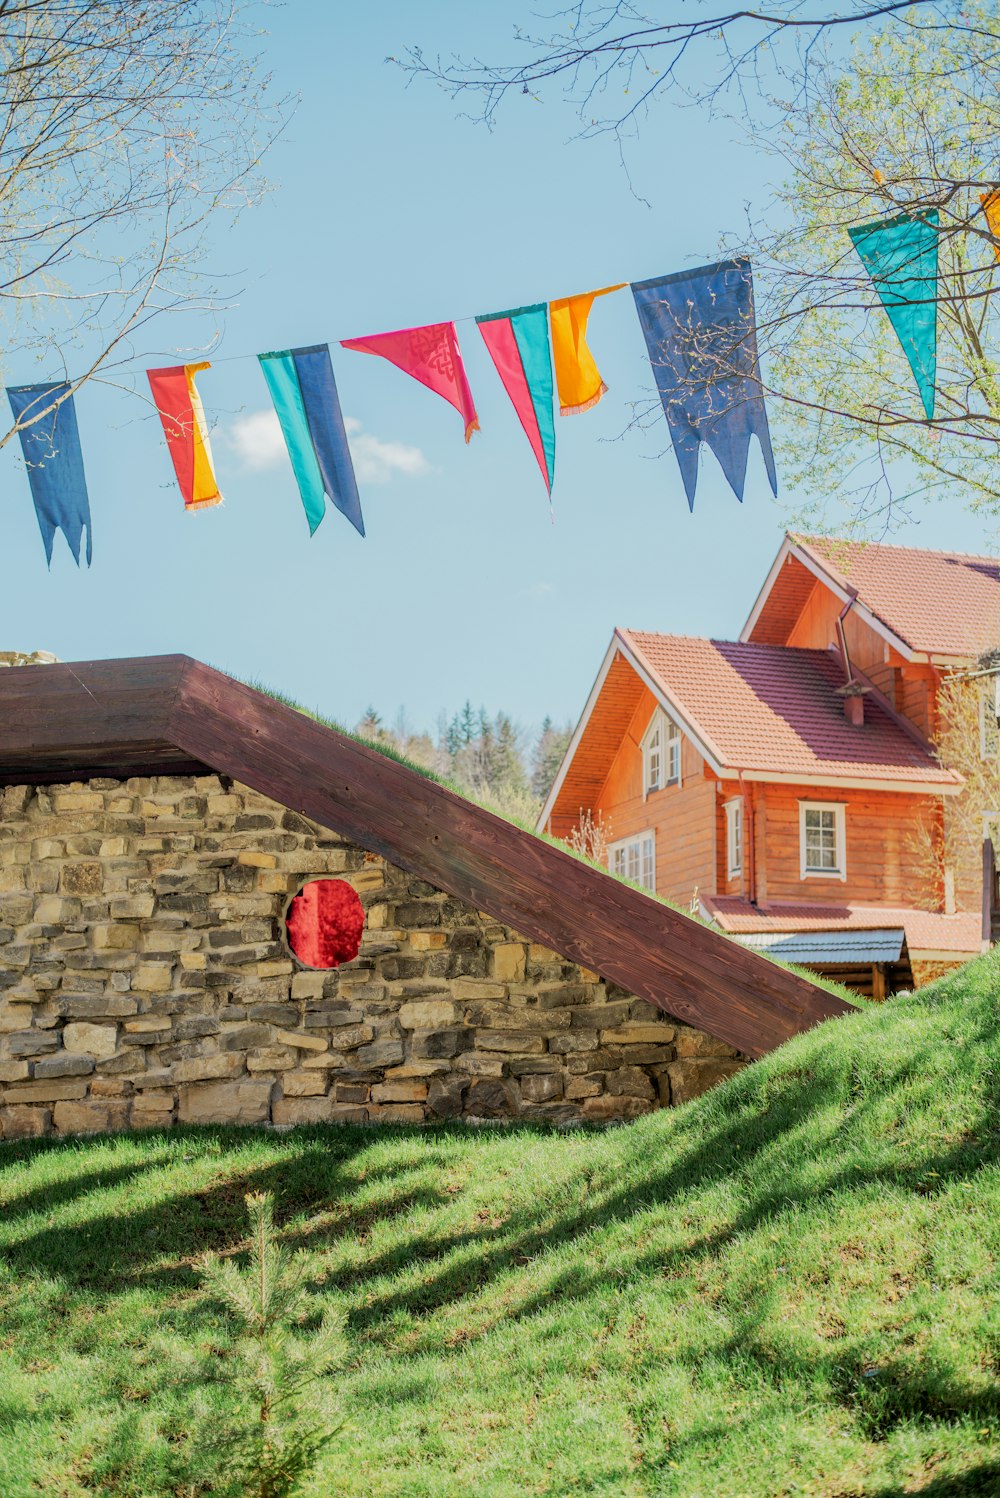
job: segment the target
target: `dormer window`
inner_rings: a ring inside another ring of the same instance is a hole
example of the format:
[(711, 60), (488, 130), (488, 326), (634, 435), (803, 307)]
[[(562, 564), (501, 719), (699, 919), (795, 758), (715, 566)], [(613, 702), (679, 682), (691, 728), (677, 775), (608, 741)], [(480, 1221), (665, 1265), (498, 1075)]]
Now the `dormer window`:
[(677, 725), (658, 707), (654, 713), (642, 742), (643, 766), (643, 792), (645, 796), (670, 784), (680, 784), (681, 774), (681, 740)]

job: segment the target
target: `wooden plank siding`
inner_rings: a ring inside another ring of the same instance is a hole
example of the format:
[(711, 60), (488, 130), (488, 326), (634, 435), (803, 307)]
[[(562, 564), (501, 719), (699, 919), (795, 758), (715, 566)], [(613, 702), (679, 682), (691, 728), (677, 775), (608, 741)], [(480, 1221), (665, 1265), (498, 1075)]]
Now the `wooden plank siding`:
[(687, 738), (681, 735), (681, 781), (644, 796), (641, 743), (657, 704), (654, 695), (643, 685), (641, 697), (624, 734), (593, 807), (594, 815), (603, 814), (610, 823), (611, 842), (652, 830), (656, 835), (656, 892), (686, 908), (697, 894), (716, 894), (713, 810), (716, 795), (714, 776), (707, 779), (704, 760)]
[(641, 698), (649, 695), (636, 673), (620, 653), (615, 653), (592, 713), (584, 729), (549, 820), (548, 830), (556, 837), (564, 838), (578, 824), (581, 810), (594, 808), (607, 775), (608, 764), (626, 733)]
[(747, 638), (755, 642), (781, 645), (789, 643), (789, 634), (798, 620), (815, 584), (815, 575), (796, 557), (788, 555), (776, 578), (752, 632)]
[[(755, 796), (764, 803), (765, 814), (756, 816), (758, 869), (766, 871), (765, 891), (758, 885), (758, 899), (803, 901), (835, 905), (843, 901), (906, 906), (939, 904), (941, 894), (914, 883), (914, 845), (920, 828), (935, 828), (940, 812), (940, 797), (796, 785), (754, 784)], [(812, 876), (802, 880), (800, 861), (800, 801), (837, 802), (845, 805), (846, 880)]]
[(823, 1019), (850, 1012), (835, 996), (455, 794), (385, 755), (197, 662), (176, 656), (153, 663), (130, 661), (20, 668), (0, 673), (0, 776), (6, 779), (69, 780), (110, 772), (110, 764), (139, 766), (147, 750), (157, 773), (164, 742), (180, 764), (195, 764), (229, 776), (325, 826), (677, 1017), (756, 1057)]
[[(851, 663), (865, 673), (898, 713), (905, 717), (926, 738), (933, 740), (938, 728), (935, 706), (939, 677), (935, 668), (928, 663), (908, 662), (874, 630), (852, 611), (844, 619), (844, 631)], [(824, 583), (817, 580), (786, 639), (776, 642), (793, 647), (825, 649), (832, 646), (840, 650), (837, 621), (843, 605)]]

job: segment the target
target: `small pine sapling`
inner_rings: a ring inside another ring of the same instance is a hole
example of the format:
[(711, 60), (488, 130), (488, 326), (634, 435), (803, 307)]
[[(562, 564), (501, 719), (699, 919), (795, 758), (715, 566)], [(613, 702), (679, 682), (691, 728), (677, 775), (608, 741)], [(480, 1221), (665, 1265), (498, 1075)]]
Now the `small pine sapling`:
[(273, 1196), (256, 1192), (245, 1196), (250, 1222), (249, 1262), (246, 1270), (215, 1255), (203, 1255), (199, 1265), (206, 1290), (219, 1300), (240, 1327), (232, 1358), (222, 1372), (231, 1384), (236, 1412), (227, 1430), (212, 1433), (213, 1443), (226, 1442), (226, 1491), (254, 1498), (287, 1498), (313, 1465), (319, 1453), (343, 1424), (333, 1417), (323, 1386), (324, 1377), (344, 1361), (343, 1320), (325, 1311), (317, 1331), (304, 1336), (301, 1327), (309, 1311), (305, 1255), (291, 1254), (277, 1239), (273, 1217)]

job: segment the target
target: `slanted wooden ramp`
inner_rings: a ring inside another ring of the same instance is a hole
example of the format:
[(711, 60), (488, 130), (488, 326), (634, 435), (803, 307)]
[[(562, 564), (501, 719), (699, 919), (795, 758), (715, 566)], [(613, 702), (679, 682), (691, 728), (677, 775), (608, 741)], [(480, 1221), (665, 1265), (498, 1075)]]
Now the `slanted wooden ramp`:
[(46, 784), (91, 777), (216, 772), (230, 777), (327, 827), (681, 1019), (756, 1057), (796, 1034), (851, 1008), (837, 997), (461, 797), (405, 766), (188, 657), (169, 656), (10, 669), (0, 672), (0, 784)]

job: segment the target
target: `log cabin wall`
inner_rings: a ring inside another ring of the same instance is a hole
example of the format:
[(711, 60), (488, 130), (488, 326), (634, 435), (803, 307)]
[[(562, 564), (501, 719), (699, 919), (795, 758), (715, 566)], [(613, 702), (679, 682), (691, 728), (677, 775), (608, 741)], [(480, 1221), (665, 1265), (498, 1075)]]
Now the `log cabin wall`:
[(609, 839), (614, 842), (651, 830), (655, 833), (656, 863), (656, 892), (686, 909), (697, 894), (716, 894), (715, 778), (706, 771), (704, 760), (687, 738), (681, 735), (681, 785), (669, 785), (644, 796), (642, 742), (657, 704), (653, 694), (645, 687), (592, 810), (610, 823)]
[[(836, 904), (846, 899), (861, 903), (909, 906), (920, 905), (939, 906), (941, 894), (916, 885), (914, 843), (922, 828), (933, 833), (939, 815), (940, 797), (802, 785), (755, 785), (755, 791), (765, 810), (756, 816), (758, 867), (766, 872), (766, 899)], [(835, 802), (845, 805), (846, 879), (817, 877), (802, 879), (800, 856), (800, 803), (804, 801)], [(758, 878), (758, 898), (765, 897)]]

